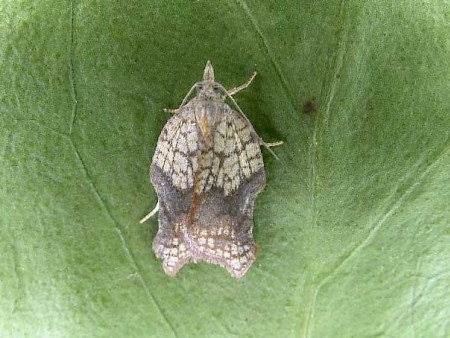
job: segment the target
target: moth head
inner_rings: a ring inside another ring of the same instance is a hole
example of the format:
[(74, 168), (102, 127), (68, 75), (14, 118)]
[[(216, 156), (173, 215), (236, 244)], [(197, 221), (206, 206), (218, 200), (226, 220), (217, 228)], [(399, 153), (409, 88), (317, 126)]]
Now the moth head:
[(222, 87), (219, 83), (215, 82), (214, 75), (214, 70), (212, 65), (210, 61), (208, 61), (205, 67), (203, 78), (203, 81), (197, 83), (196, 86), (197, 96), (201, 98), (210, 99), (221, 99), (221, 95)]

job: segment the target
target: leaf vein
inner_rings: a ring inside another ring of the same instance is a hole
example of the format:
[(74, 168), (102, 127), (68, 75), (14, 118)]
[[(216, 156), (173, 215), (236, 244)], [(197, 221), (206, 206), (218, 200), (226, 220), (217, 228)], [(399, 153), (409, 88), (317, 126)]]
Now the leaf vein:
[[(314, 267), (312, 265), (313, 259), (315, 255), (314, 249), (316, 244), (314, 230), (317, 225), (317, 208), (315, 199), (316, 189), (318, 178), (317, 171), (319, 152), (319, 132), (321, 119), (317, 117), (314, 123), (314, 127), (311, 140), (310, 161), (310, 196), (310, 216), (309, 220), (311, 236), (309, 254), (311, 282), (307, 292), (308, 301), (306, 308), (302, 336), (307, 337), (311, 336), (311, 328), (313, 324), (316, 302), (320, 287), (320, 284), (316, 284)], [(345, 49), (346, 31), (346, 26), (348, 26), (348, 21), (345, 16), (344, 10), (345, 6), (345, 0), (342, 0), (340, 6), (340, 12), (339, 16), (344, 25), (338, 42), (339, 48), (337, 54), (329, 92), (325, 114), (325, 123), (328, 124), (329, 115), (331, 108), (337, 85), (337, 74), (342, 66), (342, 62)]]
[[(415, 188), (421, 184), (439, 161), (449, 150), (449, 138), (447, 138), (442, 147), (436, 150), (435, 153), (429, 156), (432, 160), (424, 169), (420, 175), (416, 175), (417, 179), (411, 182), (401, 195), (397, 198), (395, 202), (389, 205), (389, 209), (382, 213), (378, 219), (378, 220), (373, 223), (366, 237), (347, 254), (343, 256), (340, 262), (333, 270), (320, 280), (317, 286), (318, 290), (326, 284), (341, 271), (344, 266), (364, 248), (371, 242), (377, 233), (388, 220), (393, 216), (396, 211), (400, 209), (406, 199), (411, 195)], [(425, 159), (420, 162), (426, 161)]]
[(343, 22), (342, 28), (340, 36), (338, 43), (338, 47), (335, 59), (334, 64), (331, 80), (330, 89), (329, 87), (328, 97), (326, 101), (325, 121), (327, 127), (330, 119), (331, 111), (331, 106), (334, 100), (337, 91), (338, 83), (338, 75), (340, 70), (341, 70), (346, 49), (346, 45), (349, 21), (345, 16), (344, 10), (345, 8), (345, 0), (342, 0), (340, 6), (340, 12), (339, 16)]
[(124, 237), (120, 228), (119, 223), (113, 216), (105, 201), (99, 192), (93, 181), (91, 176), (73, 140), (71, 138), (71, 144), (73, 148), (78, 161), (80, 164), (84, 175), (95, 196), (104, 210), (115, 226), (115, 229), (118, 234), (122, 247), (128, 259), (134, 267), (138, 275), (143, 288), (147, 296), (156, 307), (160, 314), (167, 324), (173, 333), (176, 338), (177, 336), (176, 332), (172, 325), (163, 311), (160, 305), (156, 300), (149, 287), (147, 282), (143, 276), (141, 267), (138, 264), (135, 258), (130, 251), (129, 246)]
[(243, 10), (245, 14), (249, 19), (251, 23), (261, 42), (264, 51), (269, 58), (270, 62), (276, 73), (279, 79), (283, 89), (286, 93), (289, 99), (292, 106), (295, 109), (296, 106), (294, 96), (291, 91), (288, 82), (282, 72), (281, 68), (273, 54), (270, 48), (267, 40), (263, 34), (255, 17), (251, 12), (249, 8), (244, 0), (236, 0), (237, 2)]
[(78, 109), (78, 102), (77, 87), (75, 82), (74, 65), (74, 51), (75, 19), (75, 3), (74, 5), (75, 0), (71, 0), (70, 19), (70, 32), (69, 55), (69, 76), (70, 90), (72, 102), (72, 106), (71, 119), (69, 127), (69, 136), (72, 135)]

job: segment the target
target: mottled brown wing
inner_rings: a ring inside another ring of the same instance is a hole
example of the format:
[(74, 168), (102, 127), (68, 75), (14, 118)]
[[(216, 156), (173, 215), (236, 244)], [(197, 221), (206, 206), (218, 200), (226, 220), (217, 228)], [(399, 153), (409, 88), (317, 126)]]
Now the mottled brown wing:
[(221, 110), (216, 119), (213, 135), (213, 141), (209, 149), (203, 152), (211, 164), (207, 174), (202, 176), (201, 185), (202, 189), (194, 217), (190, 227), (191, 254), (193, 260), (202, 260), (223, 266), (236, 278), (242, 277), (252, 264), (256, 256), (256, 245), (253, 238), (253, 210), (255, 198), (265, 185), (265, 175), (259, 143), (259, 138), (251, 125), (236, 112), (225, 106)]
[(254, 173), (263, 170), (263, 161), (259, 142), (260, 140), (253, 128), (240, 114), (234, 111), (226, 104), (216, 105), (214, 123), (206, 141), (202, 136), (200, 129), (197, 134), (197, 142), (199, 151), (188, 159), (191, 164), (187, 167), (197, 168), (194, 172), (194, 191), (199, 195), (203, 195), (214, 189), (222, 190), (224, 196), (228, 196), (234, 192), (243, 184), (249, 181)]
[(221, 188), (226, 196), (237, 190), (240, 185), (250, 179), (252, 175), (264, 167), (258, 136), (251, 125), (238, 113), (226, 105), (219, 107), (216, 113), (216, 123), (212, 129), (212, 144), (208, 145), (201, 138), (195, 119), (194, 108), (187, 107), (169, 120), (160, 135), (152, 164), (158, 166), (170, 179), (175, 187), (181, 190), (187, 190), (192, 188), (195, 180), (195, 189), (198, 194), (206, 193), (214, 187)]
[(163, 269), (170, 275), (175, 275), (179, 269), (190, 261), (205, 261), (224, 266), (233, 276), (239, 278), (248, 270), (256, 257), (256, 245), (252, 237), (254, 200), (265, 184), (265, 176), (258, 136), (246, 120), (225, 104), (217, 106), (213, 127), (207, 141), (203, 140), (193, 109), (187, 107), (168, 121), (160, 136), (152, 165), (152, 181), (156, 189), (160, 203), (159, 230), (153, 244), (154, 251), (158, 257), (163, 259)]

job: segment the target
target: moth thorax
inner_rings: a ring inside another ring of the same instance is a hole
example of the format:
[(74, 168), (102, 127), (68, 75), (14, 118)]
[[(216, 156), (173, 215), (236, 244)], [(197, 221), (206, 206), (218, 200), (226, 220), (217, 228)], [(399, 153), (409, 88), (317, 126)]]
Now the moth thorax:
[(203, 102), (196, 107), (195, 108), (195, 115), (197, 123), (209, 125), (207, 126), (214, 126), (216, 118), (216, 116), (218, 112), (218, 107), (216, 103), (212, 101), (201, 101)]

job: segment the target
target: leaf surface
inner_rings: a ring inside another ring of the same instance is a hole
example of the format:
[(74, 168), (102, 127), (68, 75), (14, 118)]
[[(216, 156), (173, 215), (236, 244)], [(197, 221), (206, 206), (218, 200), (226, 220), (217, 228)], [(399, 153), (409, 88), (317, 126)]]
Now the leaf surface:
[[(449, 135), (450, 125), (450, 9), (444, 2), (374, 1), (176, 1), (55, 1), (5, 0), (0, 5), (0, 146), (0, 223), (2, 234), (0, 238), (0, 331), (3, 336), (302, 336), (320, 337), (379, 336), (445, 336), (449, 335), (450, 235)], [(280, 162), (264, 150), (268, 182), (255, 207), (255, 238), (259, 245), (258, 259), (243, 279), (237, 282), (222, 268), (204, 263), (186, 265), (175, 278), (166, 277), (150, 246), (157, 229), (156, 218), (140, 226), (138, 222), (157, 202), (147, 172), (160, 130), (169, 116), (161, 109), (177, 107), (192, 84), (201, 79), (203, 68), (208, 58), (215, 67), (216, 79), (228, 88), (244, 83), (255, 69), (259, 73), (253, 84), (235, 98), (265, 142), (285, 141), (276, 149)]]

